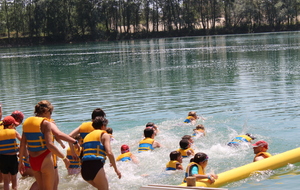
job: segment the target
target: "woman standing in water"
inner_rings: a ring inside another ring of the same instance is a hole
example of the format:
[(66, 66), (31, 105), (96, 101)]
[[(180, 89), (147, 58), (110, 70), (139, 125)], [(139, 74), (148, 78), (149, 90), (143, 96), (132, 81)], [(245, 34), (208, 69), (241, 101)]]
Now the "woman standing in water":
[(96, 117), (93, 121), (92, 125), (95, 130), (89, 133), (84, 139), (83, 146), (82, 144), (83, 149), (82, 166), (81, 172), (83, 179), (95, 187), (99, 190), (109, 190), (108, 182), (106, 177), (105, 172), (103, 167), (107, 156), (109, 159), (111, 165), (114, 169), (119, 178), (121, 178), (121, 174), (117, 168), (114, 156), (111, 149), (110, 142), (111, 142), (110, 137), (105, 130), (108, 122), (107, 118), (101, 117)]
[[(58, 183), (58, 178), (57, 171), (54, 166), (56, 165), (53, 160), (52, 154), (54, 154), (63, 160), (67, 168), (70, 163), (66, 156), (62, 153), (59, 150), (53, 143), (53, 134), (57, 137), (61, 139), (72, 143), (76, 146), (78, 144), (76, 140), (72, 138), (58, 130), (58, 128), (54, 122), (52, 122), (51, 117), (53, 111), (53, 107), (51, 103), (47, 100), (43, 100), (38, 103), (35, 107), (35, 116), (27, 118), (23, 124), (22, 140), (20, 144), (20, 158), (24, 156), (27, 147), (29, 155), (29, 159), (30, 165), (33, 170), (34, 176), (38, 185), (38, 188), (42, 190), (50, 190), (57, 189)], [(19, 169), (21, 174), (24, 172), (25, 168), (22, 159), (20, 159), (19, 165)]]

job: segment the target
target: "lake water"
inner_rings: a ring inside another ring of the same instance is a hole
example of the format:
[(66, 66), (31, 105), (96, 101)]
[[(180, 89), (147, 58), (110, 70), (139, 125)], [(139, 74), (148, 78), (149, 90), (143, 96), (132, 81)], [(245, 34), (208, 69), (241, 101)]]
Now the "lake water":
[[(128, 144), (141, 163), (137, 165), (130, 163), (117, 163), (123, 177), (119, 180), (107, 163), (105, 167), (111, 190), (138, 190), (142, 185), (155, 184), (164, 184), (179, 185), (183, 179), (184, 171), (165, 173), (164, 168), (169, 159), (169, 153), (179, 147), (179, 141), (183, 135), (192, 134), (193, 125), (182, 124), (189, 111), (195, 111), (207, 119), (197, 121), (204, 124), (207, 130), (207, 136), (196, 140), (194, 148), (198, 151), (207, 153), (209, 157), (207, 172), (220, 173), (252, 162), (254, 155), (251, 147), (244, 147), (239, 150), (227, 148), (226, 143), (238, 134), (252, 133), (260, 140), (269, 141), (269, 153), (276, 154), (299, 147), (300, 99), (300, 32), (294, 32), (255, 34), (135, 40), (130, 41), (26, 47), (0, 49), (0, 73), (1, 81), (0, 102), (2, 102), (4, 117), (15, 110), (23, 111), (26, 117), (32, 116), (35, 104), (42, 99), (50, 100), (55, 107), (53, 117), (63, 132), (68, 133), (85, 121), (89, 121), (92, 110), (99, 106), (106, 112), (110, 127), (114, 129), (115, 140), (112, 144), (114, 154), (118, 157), (121, 144)], [(272, 171), (265, 172), (225, 186), (231, 190), (246, 189), (297, 189), (300, 178), (300, 164), (294, 164)], [(144, 126), (149, 121), (155, 122), (161, 131), (155, 139), (162, 144), (161, 148), (152, 152), (137, 154), (138, 143), (142, 138)], [(59, 162), (60, 185), (58, 189), (94, 189), (79, 176), (68, 176), (61, 162)], [(19, 189), (27, 189), (34, 180), (29, 178), (19, 180)], [(187, 166), (189, 159), (184, 159), (183, 166)], [(21, 133), (21, 126), (17, 130)]]

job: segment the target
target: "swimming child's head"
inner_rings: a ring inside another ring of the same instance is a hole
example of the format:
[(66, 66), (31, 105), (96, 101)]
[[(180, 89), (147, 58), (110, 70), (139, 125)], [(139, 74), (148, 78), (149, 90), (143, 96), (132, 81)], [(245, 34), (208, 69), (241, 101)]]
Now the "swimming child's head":
[(108, 133), (109, 134), (113, 134), (113, 129), (109, 127), (106, 129), (107, 134)]
[(188, 116), (191, 116), (195, 118), (193, 119), (198, 119), (197, 113), (194, 111), (192, 111), (188, 113)]
[(78, 134), (73, 138), (78, 141), (79, 144), (82, 144), (83, 140), (81, 136), (79, 135), (81, 134)]
[(191, 135), (185, 135), (181, 138), (183, 139), (187, 139), (192, 145), (194, 142), (194, 141)]
[(187, 139), (183, 139), (179, 142), (180, 148), (185, 149), (189, 148), (190, 147), (190, 143)]
[(125, 144), (121, 146), (121, 152), (122, 154), (130, 151), (129, 146)]
[(7, 116), (2, 120), (4, 128), (4, 129), (8, 128), (12, 128), (20, 124), (11, 116)]
[(203, 124), (200, 124), (196, 126), (196, 130), (201, 130), (199, 129), (204, 130), (205, 129)]
[(191, 159), (192, 162), (199, 163), (203, 163), (209, 160), (207, 159), (210, 157), (206, 156), (208, 155), (202, 152), (199, 152), (195, 154), (194, 158)]
[(248, 136), (253, 140), (257, 139), (255, 138), (257, 137), (255, 137), (251, 134), (249, 133), (244, 134)]
[(151, 128), (145, 128), (144, 131), (144, 136), (147, 138), (152, 138), (153, 133), (154, 135), (154, 130)]
[(181, 153), (178, 151), (172, 151), (169, 156), (171, 161), (174, 160), (178, 160), (181, 164), (182, 160)]

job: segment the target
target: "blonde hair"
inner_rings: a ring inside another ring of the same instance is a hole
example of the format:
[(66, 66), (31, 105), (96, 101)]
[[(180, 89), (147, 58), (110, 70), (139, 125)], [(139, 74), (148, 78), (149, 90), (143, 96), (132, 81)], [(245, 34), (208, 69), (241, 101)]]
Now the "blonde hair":
[(205, 128), (203, 124), (200, 124), (196, 126), (196, 129), (200, 129), (204, 130)]
[(47, 100), (43, 100), (39, 102), (38, 102), (36, 106), (35, 107), (35, 112), (34, 110), (35, 115), (41, 115), (45, 113), (50, 112), (52, 114), (54, 108), (52, 104)]
[(194, 111), (192, 111), (188, 113), (188, 117), (189, 116), (197, 117), (197, 113)]

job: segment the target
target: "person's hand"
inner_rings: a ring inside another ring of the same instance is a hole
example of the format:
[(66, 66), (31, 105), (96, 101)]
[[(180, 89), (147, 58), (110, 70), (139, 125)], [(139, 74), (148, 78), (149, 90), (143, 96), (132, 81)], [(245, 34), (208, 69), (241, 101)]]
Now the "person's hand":
[(78, 142), (78, 140), (76, 144), (74, 144), (74, 145), (78, 152), (80, 152), (80, 146)]
[(63, 158), (64, 163), (67, 169), (68, 167), (69, 169), (70, 163), (69, 159), (65, 157), (66, 158)]
[(120, 171), (119, 170), (115, 170), (116, 174), (117, 174), (119, 179), (121, 179), (122, 176)]
[(18, 167), (18, 169), (21, 175), (24, 174), (26, 169), (24, 163), (23, 162), (19, 162)]

